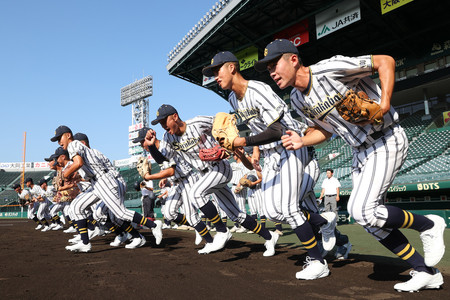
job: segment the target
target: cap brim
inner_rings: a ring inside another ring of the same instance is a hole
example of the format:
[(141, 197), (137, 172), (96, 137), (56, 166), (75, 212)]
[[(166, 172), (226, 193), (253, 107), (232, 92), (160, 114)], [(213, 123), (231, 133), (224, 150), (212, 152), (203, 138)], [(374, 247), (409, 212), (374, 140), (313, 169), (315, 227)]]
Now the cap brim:
[(158, 118), (152, 121), (151, 122), (152, 125), (156, 125), (164, 118)]
[(133, 139), (133, 143), (139, 143), (144, 140), (145, 140), (145, 136), (144, 138), (138, 138), (140, 137)]
[(212, 70), (213, 67), (214, 69), (214, 66), (207, 66), (209, 67), (204, 67), (202, 70), (202, 74), (207, 77), (211, 77), (215, 75), (214, 74)]
[(50, 139), (52, 141), (50, 142), (54, 142), (58, 141), (61, 136), (55, 136)]
[(278, 55), (271, 56), (267, 56), (263, 59), (256, 62), (254, 66), (255, 70), (259, 72), (262, 72), (267, 71), (267, 64), (272, 61), (282, 56), (282, 54), (278, 54)]

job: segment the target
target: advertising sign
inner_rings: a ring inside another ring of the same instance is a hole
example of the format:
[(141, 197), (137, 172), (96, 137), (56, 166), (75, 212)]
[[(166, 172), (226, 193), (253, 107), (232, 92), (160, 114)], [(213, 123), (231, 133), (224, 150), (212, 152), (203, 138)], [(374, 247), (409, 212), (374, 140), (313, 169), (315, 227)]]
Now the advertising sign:
[(351, 24), (361, 20), (360, 4), (359, 0), (345, 0), (316, 15), (316, 34), (317, 40), (325, 36), (341, 29)]

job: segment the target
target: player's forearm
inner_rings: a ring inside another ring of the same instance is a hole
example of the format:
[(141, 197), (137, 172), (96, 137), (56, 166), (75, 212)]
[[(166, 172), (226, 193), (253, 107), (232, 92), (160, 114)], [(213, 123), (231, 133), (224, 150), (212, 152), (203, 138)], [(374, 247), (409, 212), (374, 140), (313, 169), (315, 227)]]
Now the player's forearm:
[[(283, 133), (283, 127), (279, 121), (276, 121), (268, 127), (262, 132), (253, 136), (249, 136), (244, 138), (236, 138), (235, 142), (233, 143), (235, 147), (238, 146), (254, 146), (268, 144), (280, 140)], [(237, 146), (236, 143), (242, 144)]]
[(395, 61), (392, 57), (385, 55), (374, 55), (373, 57), (374, 65), (374, 69), (378, 71), (381, 88), (381, 99), (380, 106), (383, 110), (383, 114), (385, 114), (389, 111), (391, 99), (394, 87), (395, 79)]
[(332, 134), (328, 132), (321, 128), (313, 128), (308, 131), (306, 135), (302, 137), (303, 146), (305, 147), (309, 146), (313, 146), (321, 143), (325, 141), (329, 138), (330, 138)]
[(173, 167), (172, 168), (168, 168), (157, 173), (153, 174), (151, 174), (147, 173), (144, 178), (146, 180), (155, 180), (167, 178), (173, 176), (175, 173), (175, 171)]

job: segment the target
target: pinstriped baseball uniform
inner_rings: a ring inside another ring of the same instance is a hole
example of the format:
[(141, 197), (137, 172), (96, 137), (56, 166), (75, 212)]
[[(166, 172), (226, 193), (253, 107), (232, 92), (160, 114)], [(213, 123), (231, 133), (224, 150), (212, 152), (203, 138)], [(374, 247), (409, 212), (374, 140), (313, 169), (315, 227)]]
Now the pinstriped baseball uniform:
[[(250, 215), (257, 215), (261, 216), (264, 215), (263, 210), (262, 196), (261, 189), (261, 183), (258, 184), (252, 188), (248, 188), (247, 194), (248, 196), (248, 203), (249, 207)], [(255, 170), (251, 170), (247, 175), (248, 176), (252, 175), (256, 178), (258, 178), (257, 174)]]
[(182, 204), (183, 206), (183, 210), (187, 221), (191, 226), (195, 227), (201, 220), (197, 210), (193, 206), (189, 198), (188, 192), (199, 178), (198, 173), (194, 173), (192, 169), (185, 161), (175, 158), (175, 174), (169, 178), (172, 186), (165, 201), (164, 210), (164, 215), (167, 220), (171, 221), (176, 219), (179, 214), (179, 209)]
[(368, 97), (380, 102), (381, 90), (373, 80), (369, 77), (373, 72), (372, 56), (352, 57), (336, 56), (318, 63), (309, 67), (311, 78), (308, 86), (303, 93), (294, 88), (291, 93), (293, 108), (312, 125), (317, 125), (330, 132), (340, 135), (346, 143), (353, 147), (352, 177), (353, 183), (353, 190), (347, 207), (351, 216), (378, 240), (386, 238), (392, 230), (388, 228), (381, 229), (387, 219), (387, 210), (385, 206), (379, 204), (384, 202), (386, 193), (396, 174), (400, 169), (406, 157), (408, 146), (407, 138), (402, 128), (398, 124), (398, 115), (392, 106), (384, 116), (384, 124), (375, 126), (371, 125), (360, 126), (347, 122), (341, 117), (333, 106), (336, 102), (340, 101), (348, 89), (367, 92)]
[[(33, 203), (30, 203), (27, 208), (27, 218), (29, 219), (33, 219), (35, 216), (37, 208)], [(26, 199), (26, 195), (28, 195), (30, 201), (32, 197), (30, 191), (25, 189), (22, 189), (22, 192), (17, 196), (21, 199), (24, 200)]]
[(230, 164), (227, 160), (223, 160), (215, 162), (203, 161), (199, 158), (199, 152), (201, 148), (210, 148), (217, 144), (211, 134), (213, 121), (213, 117), (209, 116), (198, 116), (186, 121), (186, 131), (180, 136), (169, 134), (167, 131), (160, 143), (159, 149), (162, 154), (169, 159), (173, 159), (177, 154), (193, 167), (200, 171), (201, 179), (195, 182), (189, 192), (189, 197), (195, 207), (199, 208), (204, 206), (208, 202), (207, 195), (212, 193), (216, 195), (219, 201), (219, 205), (233, 221), (242, 222), (246, 219), (246, 214), (240, 210), (236, 202), (233, 194), (227, 184), (232, 179), (232, 171)]
[[(91, 179), (92, 187), (92, 194), (99, 199), (103, 200), (105, 204), (117, 218), (131, 222), (133, 221), (134, 211), (126, 209), (123, 203), (126, 187), (125, 183), (119, 173), (105, 157), (97, 150), (91, 149), (87, 147), (79, 141), (76, 140), (69, 143), (67, 149), (71, 160), (75, 155), (80, 155), (84, 163), (82, 169), (87, 177)], [(85, 219), (85, 214), (84, 210), (88, 207), (82, 203), (92, 201), (90, 204), (95, 203), (92, 196), (84, 198), (86, 193), (82, 193), (79, 200), (77, 196), (76, 202), (73, 207), (75, 215), (79, 218)]]
[(35, 184), (34, 184), (32, 188), (30, 190), (32, 197), (38, 198), (36, 197), (40, 196), (45, 200), (41, 202), (35, 202), (35, 207), (37, 203), (38, 205), (36, 213), (36, 217), (40, 220), (44, 219), (50, 219), (49, 206), (50, 203), (45, 194), (45, 192), (39, 185)]
[[(232, 178), (230, 182), (233, 186), (232, 187), (233, 192), (235, 191), (234, 190), (238, 184), (240, 179), (248, 173), (248, 169), (246, 168), (242, 162), (232, 162), (230, 163), (233, 173), (233, 174)], [(242, 211), (246, 211), (245, 204), (247, 196), (247, 188), (243, 188), (239, 193), (235, 193), (236, 203), (237, 201), (239, 207)]]
[(320, 175), (320, 170), (319, 165), (317, 160), (314, 156), (314, 152), (313, 148), (309, 149), (310, 161), (305, 168), (304, 176), (303, 178), (301, 191), (299, 199), (300, 199), (300, 206), (309, 212), (316, 213), (320, 213), (318, 208), (314, 191), (314, 187)]
[[(286, 220), (294, 230), (305, 222), (305, 217), (298, 205), (302, 183), (304, 168), (308, 160), (308, 155), (306, 149), (301, 149), (293, 151), (286, 150), (282, 145), (281, 141), (277, 141), (272, 143), (259, 146), (264, 156), (264, 165), (262, 175), (262, 191), (265, 215), (271, 220), (280, 222)], [(267, 84), (261, 82), (250, 80), (247, 87), (245, 94), (242, 100), (238, 100), (234, 92), (230, 93), (228, 100), (236, 113), (249, 127), (254, 135), (262, 132), (275, 121), (279, 120), (285, 129), (289, 129), (301, 133), (306, 127), (306, 126), (292, 118), (285, 102), (277, 96)], [(297, 176), (292, 176), (295, 171)]]

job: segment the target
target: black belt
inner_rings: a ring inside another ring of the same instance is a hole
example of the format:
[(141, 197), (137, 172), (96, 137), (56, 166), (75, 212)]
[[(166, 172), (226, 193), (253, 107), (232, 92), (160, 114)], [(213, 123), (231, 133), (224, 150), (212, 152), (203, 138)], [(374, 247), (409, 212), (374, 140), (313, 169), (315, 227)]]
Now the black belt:
[(384, 134), (392, 130), (394, 128), (391, 126), (389, 126), (380, 131), (373, 132), (373, 133), (367, 136), (370, 137), (373, 141), (374, 142), (367, 141), (367, 140), (360, 145), (366, 147), (367, 147), (371, 145), (377, 141), (379, 139), (384, 136), (386, 135)]
[(336, 196), (338, 194), (335, 194), (331, 195), (324, 195), (328, 197)]

